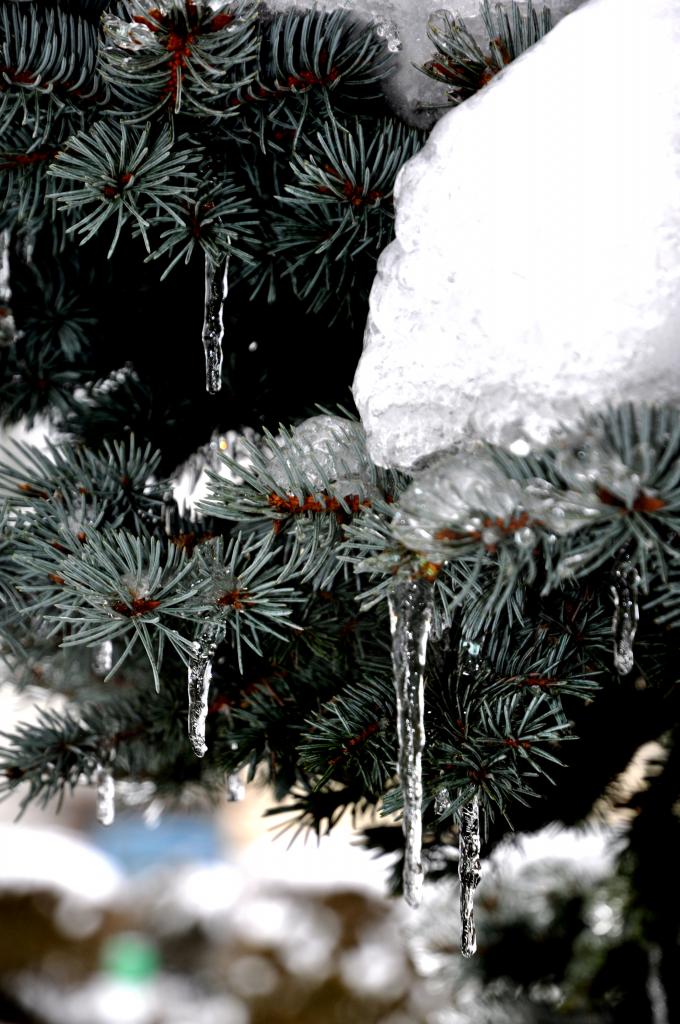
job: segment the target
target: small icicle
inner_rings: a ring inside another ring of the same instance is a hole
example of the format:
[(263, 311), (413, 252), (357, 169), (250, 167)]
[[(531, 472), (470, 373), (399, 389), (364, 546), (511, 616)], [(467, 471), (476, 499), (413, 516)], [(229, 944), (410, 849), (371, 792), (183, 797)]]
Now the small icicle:
[(31, 265), (33, 261), (33, 257), (36, 241), (36, 234), (27, 224), (17, 237), (16, 244), (16, 253), (25, 265)]
[(108, 826), (114, 823), (115, 815), (115, 783), (110, 765), (105, 766), (99, 763), (96, 768), (95, 778), (97, 790), (97, 799), (96, 812), (97, 820), (101, 825)]
[(205, 732), (208, 709), (208, 696), (212, 673), (212, 661), (217, 645), (217, 632), (215, 627), (207, 627), (194, 644), (195, 656), (188, 668), (188, 728), (191, 745), (196, 756), (203, 757), (208, 750), (205, 740)]
[(206, 390), (211, 394), (216, 394), (221, 388), (221, 372), (223, 355), (222, 346), (224, 336), (223, 307), (228, 291), (228, 279), (229, 253), (216, 263), (206, 253), (205, 260), (205, 299), (203, 332), (202, 336), (205, 354), (206, 370)]
[(452, 802), (450, 793), (447, 787), (442, 787), (435, 793), (434, 811), (437, 816), (445, 815), (451, 809)]
[(614, 602), (613, 632), (614, 636), (614, 666), (619, 674), (626, 675), (633, 669), (634, 663), (633, 645), (639, 617), (637, 598), (640, 577), (635, 567), (628, 558), (625, 558), (614, 567), (614, 582), (611, 588), (612, 597)]
[(11, 307), (12, 293), (10, 279), (10, 262), (9, 257), (11, 233), (7, 228), (0, 232), (0, 347), (6, 347), (12, 345), (17, 339), (17, 334), (15, 322)]
[(227, 776), (227, 785), (226, 783), (227, 798), (229, 802), (238, 802), (243, 800), (245, 796), (245, 786), (241, 774), (237, 773), (232, 773)]
[(477, 948), (474, 915), (474, 892), (479, 883), (481, 876), (480, 850), (481, 846), (479, 822), (479, 805), (476, 795), (471, 802), (460, 809), (459, 852), (460, 906), (462, 927), (461, 940), (461, 953), (466, 958), (473, 956)]
[(100, 677), (105, 677), (110, 672), (113, 662), (113, 645), (111, 639), (102, 641), (94, 650), (92, 657), (92, 670), (94, 674)]
[(177, 503), (175, 499), (173, 489), (170, 488), (163, 493), (163, 510), (164, 526), (165, 532), (168, 537), (176, 536), (179, 531), (179, 512)]
[(399, 745), (398, 770), (404, 802), (402, 826), (405, 838), (405, 850), (403, 874), (403, 891), (407, 903), (414, 907), (420, 905), (424, 878), (421, 857), (422, 833), (422, 754), (425, 743), (424, 714), (424, 674), (427, 644), (431, 626), (433, 594), (432, 583), (425, 579), (418, 578), (397, 582), (389, 596), (389, 604), (392, 639), (392, 657), (397, 704), (397, 729)]

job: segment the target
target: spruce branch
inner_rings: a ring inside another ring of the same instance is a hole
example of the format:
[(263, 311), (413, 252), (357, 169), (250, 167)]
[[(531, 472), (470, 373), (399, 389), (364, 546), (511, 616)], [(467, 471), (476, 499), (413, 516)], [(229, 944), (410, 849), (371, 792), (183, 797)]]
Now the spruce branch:
[(48, 94), (48, 121), (54, 107), (90, 105), (101, 93), (101, 82), (97, 73), (98, 36), (96, 23), (56, 6), (52, 7), (13, 2), (8, 2), (0, 7), (0, 44), (2, 48), (2, 63), (0, 67), (0, 91), (18, 96), (29, 116), (39, 114), (41, 107), (30, 102), (34, 93)]
[(147, 444), (142, 447), (137, 445), (133, 435), (124, 442), (105, 442), (98, 451), (66, 444), (48, 443), (44, 451), (34, 446), (16, 442), (9, 444), (0, 463), (0, 490), (13, 506), (25, 508), (32, 499), (51, 500), (57, 504), (75, 496), (97, 503), (108, 523), (113, 526), (129, 526), (144, 530), (150, 516), (159, 512), (166, 482), (154, 480), (160, 460), (160, 453)]
[(128, 121), (145, 121), (165, 111), (197, 117), (234, 115), (235, 109), (229, 100), (255, 77), (258, 47), (257, 3), (252, 0), (223, 0), (215, 5), (198, 0), (163, 0), (158, 4), (145, 0), (130, 0), (128, 18), (122, 19), (111, 15), (104, 23), (106, 42), (102, 55), (102, 74), (109, 84), (115, 101)]
[[(97, 121), (87, 132), (81, 132), (69, 139), (47, 171), (55, 180), (56, 190), (50, 194), (60, 212), (83, 214), (67, 231), (81, 234), (81, 245), (91, 239), (111, 217), (115, 219), (114, 237), (109, 250), (109, 257), (115, 248), (124, 225), (131, 219), (140, 231), (148, 252), (150, 247), (147, 235), (148, 222), (144, 214), (147, 206), (163, 208), (174, 220), (175, 216), (166, 199), (181, 196), (187, 203), (197, 187), (195, 173), (185, 169), (198, 161), (200, 155), (188, 149), (188, 140), (182, 137), (176, 141), (170, 126), (153, 132), (149, 123), (142, 130), (114, 122)], [(185, 148), (174, 149), (175, 141)]]
[(258, 224), (254, 209), (244, 187), (237, 184), (233, 176), (227, 174), (203, 184), (197, 194), (188, 202), (168, 201), (167, 207), (172, 210), (172, 216), (164, 208), (147, 218), (154, 229), (160, 228), (160, 242), (155, 245), (147, 259), (171, 258), (161, 277), (165, 278), (181, 260), (187, 265), (197, 248), (210, 260), (217, 263), (228, 254), (235, 255), (247, 262), (254, 263), (252, 251), (257, 245), (254, 229)]
[(192, 642), (170, 624), (178, 619), (197, 621), (196, 600), (206, 583), (186, 578), (195, 572), (193, 564), (169, 542), (166, 551), (156, 538), (139, 538), (124, 530), (98, 532), (95, 525), (84, 524), (77, 537), (84, 537), (80, 551), (64, 553), (28, 534), (19, 560), (30, 570), (55, 583), (53, 603), (57, 611), (47, 616), (55, 622), (51, 633), (63, 633), (63, 645), (82, 644), (95, 645), (105, 640), (126, 639), (126, 645), (110, 675), (120, 667), (139, 642), (149, 659), (156, 689), (160, 688), (160, 672), (166, 640), (184, 660), (193, 654)]
[[(296, 437), (295, 431), (281, 427), (277, 437), (264, 430), (262, 446), (256, 447), (246, 440), (244, 445), (250, 460), (249, 467), (236, 463), (223, 453), (219, 456), (230, 472), (232, 481), (213, 472), (209, 473), (211, 496), (199, 504), (199, 510), (205, 514), (239, 523), (242, 527), (268, 530), (289, 544), (287, 558), (290, 573), (299, 572), (303, 581), (315, 580), (317, 586), (326, 587), (342, 567), (335, 557), (335, 549), (341, 540), (343, 527), (362, 508), (370, 506), (375, 496), (385, 495), (398, 485), (393, 472), (375, 467), (368, 456), (363, 429), (348, 419), (343, 440), (338, 436), (325, 452), (320, 449), (316, 452)], [(243, 483), (234, 483), (232, 479), (241, 479)]]
[(549, 32), (553, 24), (549, 6), (543, 6), (540, 11), (534, 8), (532, 0), (528, 0), (525, 14), (515, 0), (508, 4), (496, 3), (494, 8), (490, 0), (481, 0), (480, 9), (488, 41), (487, 48), (483, 49), (469, 30), (461, 17), (444, 10), (433, 13), (428, 21), (427, 34), (438, 52), (419, 69), (428, 76), (447, 85), (449, 101), (455, 104), (461, 103), (479, 90), (506, 66)]
[(225, 545), (221, 538), (214, 541), (210, 540), (197, 548), (194, 559), (197, 573), (204, 583), (197, 611), (203, 613), (214, 623), (221, 623), (231, 631), (241, 673), (243, 669), (242, 643), (262, 657), (260, 635), (264, 633), (287, 641), (290, 635), (289, 630), (298, 628), (289, 620), (293, 610), (291, 605), (300, 599), (293, 587), (281, 584), (282, 569), (275, 561), (277, 552), (272, 549), (273, 535), (263, 544), (244, 543), (240, 534)]

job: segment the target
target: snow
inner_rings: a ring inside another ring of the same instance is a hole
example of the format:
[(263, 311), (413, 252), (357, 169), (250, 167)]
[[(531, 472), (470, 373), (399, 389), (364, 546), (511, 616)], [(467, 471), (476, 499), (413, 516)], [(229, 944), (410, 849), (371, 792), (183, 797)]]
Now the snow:
[(86, 844), (75, 835), (53, 828), (18, 827), (14, 824), (0, 824), (0, 881), (3, 888), (15, 891), (38, 889), (42, 887), (56, 888), (86, 900), (103, 903), (115, 896), (121, 884), (121, 875), (109, 859)]
[[(430, 80), (413, 65), (421, 65), (432, 56), (435, 48), (427, 36), (427, 23), (431, 14), (443, 7), (442, 0), (293, 0), (267, 0), (267, 7), (278, 12), (293, 9), (332, 11), (341, 8), (375, 25), (378, 34), (383, 34), (389, 46), (399, 45), (399, 51), (395, 54), (396, 69), (387, 86), (388, 97), (401, 116), (411, 123), (422, 123), (418, 113), (419, 106), (438, 105), (447, 102), (445, 87)], [(449, 6), (452, 11), (470, 20), (469, 29), (481, 39), (483, 34), (479, 0), (458, 0)], [(550, 5), (555, 21), (578, 6), (583, 0), (554, 0)], [(523, 2), (519, 6), (525, 11), (527, 4)]]
[(543, 444), (561, 428), (573, 429), (581, 412), (620, 400), (670, 402), (680, 398), (680, 364), (675, 350), (680, 317), (680, 60), (680, 7), (671, 0), (590, 0), (474, 97), (440, 119), (423, 150), (402, 168), (396, 187), (396, 240), (382, 253), (371, 295), (370, 312), (354, 392), (376, 463), (407, 468), (429, 453), (476, 437), (516, 447), (518, 443)]

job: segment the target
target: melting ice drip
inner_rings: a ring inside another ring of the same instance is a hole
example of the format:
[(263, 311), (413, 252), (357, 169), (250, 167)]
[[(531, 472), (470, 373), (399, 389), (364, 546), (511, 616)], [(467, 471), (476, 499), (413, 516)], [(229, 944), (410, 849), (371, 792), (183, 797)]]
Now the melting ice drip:
[(474, 892), (479, 883), (481, 876), (480, 850), (481, 846), (479, 823), (479, 805), (476, 795), (471, 802), (461, 808), (460, 815), (459, 851), (460, 906), (462, 930), (461, 935), (461, 954), (468, 958), (474, 955), (477, 948), (474, 915)]
[(424, 675), (427, 645), (432, 620), (433, 587), (431, 583), (421, 578), (397, 582), (389, 596), (390, 621), (392, 637), (392, 657), (397, 705), (397, 727), (399, 747), (398, 770), (403, 796), (403, 829), (405, 840), (405, 853), (403, 875), (403, 891), (407, 903), (414, 907), (420, 905), (424, 877), (421, 859), (422, 833), (422, 757), (425, 741), (424, 714)]
[(96, 786), (96, 814), (97, 820), (101, 825), (108, 826), (114, 823), (115, 815), (115, 783), (110, 765), (103, 765), (99, 763), (96, 768), (95, 778)]
[(208, 696), (212, 673), (212, 661), (217, 646), (218, 630), (214, 627), (207, 627), (193, 645), (195, 654), (188, 668), (188, 729), (191, 745), (196, 756), (203, 757), (208, 750), (205, 740), (205, 732), (208, 709)]
[(100, 677), (106, 677), (111, 670), (113, 662), (113, 645), (111, 640), (104, 640), (95, 648), (92, 657), (92, 670), (94, 674)]
[(17, 339), (16, 327), (11, 307), (12, 291), (11, 293), (9, 252), (11, 239), (11, 232), (6, 228), (0, 232), (0, 347), (12, 345)]
[(614, 666), (619, 674), (626, 675), (631, 671), (634, 665), (634, 655), (633, 646), (639, 615), (637, 597), (640, 577), (635, 567), (627, 557), (617, 564), (614, 570), (614, 580), (611, 590), (614, 606), (613, 628), (614, 640)]
[(222, 345), (224, 337), (223, 306), (228, 293), (228, 281), (229, 253), (216, 262), (206, 253), (205, 260), (205, 298), (203, 331), (202, 335), (206, 366), (206, 390), (211, 394), (216, 394), (221, 388), (221, 373), (223, 356)]

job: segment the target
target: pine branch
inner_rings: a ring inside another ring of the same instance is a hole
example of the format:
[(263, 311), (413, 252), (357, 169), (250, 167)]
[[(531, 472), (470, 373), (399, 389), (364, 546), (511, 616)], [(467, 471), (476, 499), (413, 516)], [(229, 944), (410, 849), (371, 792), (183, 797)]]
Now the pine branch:
[(228, 0), (210, 5), (200, 0), (163, 0), (158, 4), (137, 0), (129, 0), (129, 20), (111, 16), (105, 22), (106, 43), (102, 55), (102, 73), (110, 86), (115, 104), (128, 121), (143, 122), (164, 112), (200, 117), (233, 115), (236, 109), (229, 102), (238, 89), (248, 84), (256, 74), (255, 62), (259, 45), (256, 17), (258, 4), (252, 0)]
[(449, 101), (455, 104), (463, 102), (489, 82), (492, 78), (549, 32), (552, 26), (550, 7), (544, 6), (539, 12), (533, 6), (532, 0), (528, 0), (525, 14), (515, 0), (508, 4), (497, 3), (493, 9), (490, 0), (481, 0), (480, 9), (488, 39), (488, 49), (482, 49), (461, 17), (443, 10), (430, 15), (427, 32), (438, 52), (419, 69), (428, 76), (447, 85)]
[(124, 225), (131, 219), (141, 233), (148, 252), (150, 247), (147, 235), (148, 221), (144, 215), (147, 205), (159, 206), (181, 223), (167, 203), (169, 197), (176, 199), (180, 196), (187, 202), (198, 187), (195, 172), (186, 170), (187, 166), (197, 162), (200, 155), (189, 150), (185, 137), (176, 140), (186, 148), (172, 150), (175, 142), (171, 128), (165, 128), (153, 133), (149, 123), (143, 129), (129, 128), (122, 124), (98, 121), (87, 131), (73, 136), (46, 172), (56, 180), (57, 190), (49, 195), (60, 212), (86, 211), (67, 231), (81, 234), (81, 245), (96, 235), (109, 218), (115, 218), (114, 236), (109, 251), (109, 257), (115, 248)]

